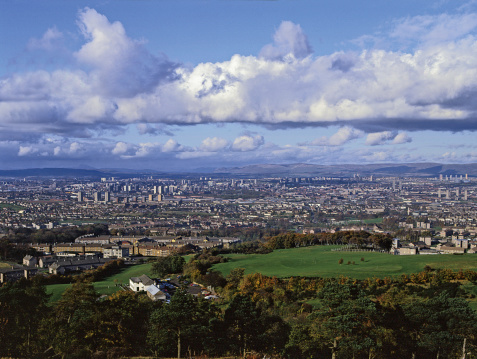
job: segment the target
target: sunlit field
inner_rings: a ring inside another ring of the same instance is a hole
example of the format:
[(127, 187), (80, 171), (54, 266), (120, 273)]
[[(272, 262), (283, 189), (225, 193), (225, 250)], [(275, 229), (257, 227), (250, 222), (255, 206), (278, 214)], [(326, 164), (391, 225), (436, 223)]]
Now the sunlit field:
[[(454, 270), (477, 270), (477, 255), (472, 254), (460, 255), (427, 255), (397, 256), (383, 253), (369, 252), (354, 252), (332, 251), (340, 246), (312, 246), (299, 248), (277, 250), (268, 254), (252, 254), (248, 255), (238, 254), (226, 255), (230, 258), (229, 262), (215, 265), (214, 268), (226, 275), (234, 268), (243, 267), (246, 274), (258, 272), (268, 276), (286, 277), (295, 276), (306, 276), (333, 277), (341, 275), (359, 279), (364, 279), (370, 277), (376, 277), (397, 276), (403, 273), (407, 274), (421, 272), (427, 264), (433, 269), (446, 268)], [(343, 259), (343, 263), (339, 264), (339, 259)]]

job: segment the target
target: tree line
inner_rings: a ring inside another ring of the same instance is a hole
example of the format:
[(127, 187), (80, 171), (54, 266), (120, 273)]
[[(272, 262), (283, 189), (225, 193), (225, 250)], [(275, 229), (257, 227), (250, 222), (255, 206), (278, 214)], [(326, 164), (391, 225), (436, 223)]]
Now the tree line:
[(392, 246), (392, 238), (391, 234), (371, 233), (365, 231), (338, 231), (334, 233), (301, 234), (294, 232), (283, 233), (267, 238), (263, 244), (264, 248), (272, 250), (317, 245), (344, 245), (351, 244), (359, 246), (370, 246), (374, 248), (389, 251)]

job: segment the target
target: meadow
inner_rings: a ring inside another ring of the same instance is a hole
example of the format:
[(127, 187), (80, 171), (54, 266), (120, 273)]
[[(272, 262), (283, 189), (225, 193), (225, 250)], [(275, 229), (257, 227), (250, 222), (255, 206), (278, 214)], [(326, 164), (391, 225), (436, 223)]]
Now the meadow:
[[(434, 269), (445, 268), (456, 270), (477, 270), (477, 255), (470, 254), (460, 255), (429, 255), (397, 256), (383, 253), (371, 252), (355, 252), (333, 251), (340, 246), (313, 246), (298, 248), (276, 250), (268, 254), (228, 254), (229, 262), (218, 264), (212, 267), (225, 275), (229, 274), (232, 269), (239, 267), (245, 268), (245, 274), (258, 272), (268, 276), (286, 277), (295, 276), (322, 277), (334, 277), (342, 275), (358, 279), (364, 279), (370, 277), (376, 277), (380, 278), (398, 276), (403, 273), (409, 274), (423, 271), (426, 264)], [(339, 259), (343, 259), (343, 263), (339, 264)], [(347, 264), (349, 262), (356, 264)]]
[[(137, 265), (129, 266), (124, 269), (119, 273), (112, 276), (101, 281), (95, 282), (93, 284), (96, 290), (102, 295), (110, 295), (121, 289), (118, 285), (122, 284), (125, 285), (129, 285), (129, 281), (130, 277), (136, 277), (145, 274), (151, 276), (152, 263), (146, 263)], [(55, 302), (60, 299), (62, 294), (71, 284), (55, 284), (46, 286), (47, 290), (47, 293), (51, 294), (50, 302)]]

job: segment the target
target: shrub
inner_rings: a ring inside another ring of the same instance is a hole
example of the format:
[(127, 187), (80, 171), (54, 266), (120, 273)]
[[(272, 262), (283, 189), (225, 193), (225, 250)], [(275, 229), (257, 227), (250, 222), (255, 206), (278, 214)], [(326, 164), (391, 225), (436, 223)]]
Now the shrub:
[(343, 263), (343, 259), (341, 259), (343, 258), (339, 259), (338, 263), (341, 265)]

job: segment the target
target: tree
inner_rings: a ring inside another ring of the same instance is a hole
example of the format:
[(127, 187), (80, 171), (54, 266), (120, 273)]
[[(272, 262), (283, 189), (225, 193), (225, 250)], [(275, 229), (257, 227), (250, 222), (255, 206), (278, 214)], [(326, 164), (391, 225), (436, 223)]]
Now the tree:
[(46, 292), (45, 287), (41, 285), (36, 281), (28, 281), (23, 279), (15, 283), (7, 283), (0, 287), (0, 344), (0, 357), (7, 356), (14, 356), (31, 357), (41, 349), (39, 324), (45, 318), (49, 311), (47, 305), (49, 296)]
[(76, 353), (83, 353), (85, 356), (95, 352), (100, 345), (101, 339), (99, 334), (100, 330), (101, 311), (98, 300), (99, 296), (90, 282), (76, 282), (64, 292), (62, 296), (53, 309), (52, 314), (48, 320), (42, 323), (42, 332), (44, 333), (46, 341), (50, 344), (52, 350), (58, 355), (64, 357)]
[(179, 359), (184, 350), (181, 345), (184, 340), (188, 343), (190, 350), (195, 350), (199, 351), (204, 348), (204, 341), (207, 341), (208, 335), (210, 331), (209, 322), (217, 314), (207, 301), (200, 301), (196, 298), (188, 294), (185, 289), (180, 288), (175, 292), (169, 304), (157, 309), (152, 313), (150, 322), (149, 341), (153, 347), (160, 352), (167, 355), (171, 355), (171, 348), (169, 344), (175, 339), (177, 356)]
[(293, 325), (290, 333), (286, 347), (285, 353), (288, 358), (298, 359), (302, 359), (315, 358), (317, 354), (317, 351), (320, 345), (316, 342), (311, 333), (310, 327), (309, 323), (302, 323)]
[(130, 291), (118, 291), (105, 300), (98, 303), (101, 309), (100, 320), (99, 336), (101, 340), (100, 346), (102, 350), (112, 350), (120, 348), (122, 355), (145, 354), (149, 318), (155, 305), (161, 305), (153, 302), (146, 296)]
[(355, 354), (368, 353), (375, 345), (375, 340), (370, 336), (370, 332), (373, 328), (375, 324), (377, 311), (375, 305), (356, 284), (348, 283), (341, 284), (336, 282), (328, 282), (318, 295), (324, 305), (316, 314), (316, 319), (312, 326), (315, 336), (323, 343), (327, 343), (331, 351), (332, 358), (336, 358), (338, 352), (347, 352)]
[(248, 296), (236, 295), (232, 300), (225, 312), (224, 319), (226, 327), (227, 325), (229, 336), (233, 342), (238, 344), (238, 352), (245, 354), (247, 350), (254, 349), (256, 348), (258, 338), (262, 331), (259, 324), (260, 320), (261, 312), (255, 305)]
[(428, 299), (421, 299), (412, 303), (405, 307), (405, 312), (414, 342), (414, 347), (415, 353), (419, 353), (419, 356), (430, 356), (452, 358), (460, 353), (464, 339), (470, 339), (470, 346), (474, 345), (477, 338), (477, 317), (475, 313), (464, 299), (452, 297), (446, 290)]
[(159, 277), (163, 277), (169, 274), (180, 273), (182, 272), (185, 263), (185, 259), (181, 256), (176, 255), (172, 255), (166, 257), (158, 258), (156, 262), (153, 263), (152, 268), (152, 272)]

